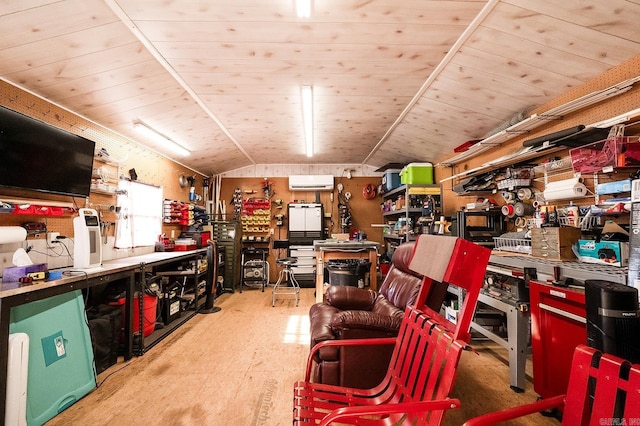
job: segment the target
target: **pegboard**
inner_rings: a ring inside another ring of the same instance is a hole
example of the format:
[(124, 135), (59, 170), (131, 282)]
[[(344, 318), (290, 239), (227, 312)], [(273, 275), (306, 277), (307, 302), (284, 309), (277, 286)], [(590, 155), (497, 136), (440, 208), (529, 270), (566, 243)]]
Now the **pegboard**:
[[(518, 136), (507, 142), (465, 162), (458, 163), (452, 168), (435, 168), (436, 182), (453, 174), (458, 174), (514, 151), (516, 147), (522, 147), (522, 143), (526, 140), (582, 124), (587, 125), (612, 118), (633, 110), (640, 108), (640, 83), (636, 83), (629, 91), (594, 105), (582, 109), (557, 120), (552, 120), (528, 134)], [(533, 110), (531, 114), (543, 112), (593, 92), (604, 89), (631, 78), (637, 77), (640, 69), (640, 55), (633, 58), (578, 87)], [(445, 214), (450, 215), (467, 202), (475, 201), (478, 195), (461, 196), (452, 191), (453, 182), (446, 182), (443, 186), (443, 201), (445, 208)], [(638, 135), (640, 131), (640, 126), (634, 126), (626, 129), (625, 135)], [(568, 155), (568, 148), (548, 155), (563, 157)]]
[[(117, 163), (112, 185), (117, 185), (116, 178), (122, 176), (129, 177), (129, 169), (135, 169), (139, 181), (163, 187), (163, 197), (188, 202), (189, 188), (182, 188), (179, 184), (179, 176), (196, 176), (199, 186), (197, 192), (202, 193), (202, 177), (190, 169), (82, 117), (57, 106), (39, 97), (18, 88), (0, 79), (0, 105), (1, 105), (95, 142), (96, 152), (102, 149), (108, 150), (110, 162)], [(88, 200), (22, 190), (18, 191), (3, 187), (0, 191), (0, 201), (4, 197), (31, 199), (45, 205), (47, 201), (64, 202), (77, 208), (88, 207), (103, 211), (103, 221), (116, 222), (115, 212), (109, 211), (109, 206), (115, 205), (116, 199), (115, 195), (92, 192)], [(29, 215), (0, 214), (0, 226), (20, 225), (25, 222), (36, 221), (46, 222), (48, 231), (58, 232), (62, 235), (73, 236), (72, 215), (59, 217), (48, 217)], [(110, 227), (109, 235), (113, 235), (114, 227)], [(94, 167), (101, 165), (94, 163)]]
[[(637, 77), (640, 69), (640, 54), (625, 62), (588, 81), (584, 84), (570, 90), (549, 102), (533, 110), (531, 113), (540, 113), (596, 91), (602, 90), (628, 79)], [(616, 116), (632, 109), (638, 108), (639, 104), (633, 103), (633, 99), (638, 100), (637, 88), (635, 86), (631, 92), (636, 92), (636, 95), (627, 96), (630, 92), (611, 99), (595, 106), (592, 108), (598, 110), (605, 117), (598, 120)], [(579, 111), (576, 113), (586, 119), (585, 111)], [(624, 104), (628, 102), (629, 109), (624, 109)]]

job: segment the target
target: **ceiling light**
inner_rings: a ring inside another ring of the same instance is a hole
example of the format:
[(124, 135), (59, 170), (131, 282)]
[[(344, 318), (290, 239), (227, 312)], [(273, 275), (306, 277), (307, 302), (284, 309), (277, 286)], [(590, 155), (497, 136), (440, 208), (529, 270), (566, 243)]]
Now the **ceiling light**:
[(184, 156), (188, 156), (190, 153), (190, 151), (167, 136), (160, 132), (154, 129), (145, 123), (140, 120), (136, 120), (134, 123), (134, 128), (138, 131), (155, 140), (160, 143), (165, 147), (170, 149), (177, 154)]
[(296, 0), (296, 4), (297, 16), (300, 18), (309, 18), (311, 14), (311, 0)]
[(304, 132), (307, 157), (312, 157), (314, 148), (313, 133), (313, 91), (312, 86), (301, 86), (301, 93), (303, 117)]

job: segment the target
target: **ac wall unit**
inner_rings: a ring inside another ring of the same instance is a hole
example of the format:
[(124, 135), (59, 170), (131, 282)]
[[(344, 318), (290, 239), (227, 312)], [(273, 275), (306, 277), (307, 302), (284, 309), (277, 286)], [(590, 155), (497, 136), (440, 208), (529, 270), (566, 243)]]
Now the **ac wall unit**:
[(332, 175), (291, 175), (289, 178), (289, 191), (324, 191), (333, 190), (334, 186), (334, 179)]

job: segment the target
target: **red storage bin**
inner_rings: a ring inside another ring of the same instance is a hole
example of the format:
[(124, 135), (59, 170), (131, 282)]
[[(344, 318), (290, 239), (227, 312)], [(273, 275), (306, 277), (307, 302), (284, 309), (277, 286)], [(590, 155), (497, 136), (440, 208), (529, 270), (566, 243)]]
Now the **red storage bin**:
[(637, 136), (631, 137), (621, 137), (610, 138), (570, 150), (570, 156), (574, 172), (579, 173), (587, 173), (600, 172), (607, 168), (626, 167), (636, 166), (640, 165), (640, 144)]
[[(156, 296), (145, 294), (144, 297), (144, 306), (143, 333), (144, 337), (149, 336), (155, 330), (155, 326), (157, 315), (157, 303), (158, 299)], [(139, 299), (137, 294), (135, 294), (133, 302), (133, 334), (139, 333), (140, 327), (140, 320)], [(125, 298), (123, 297), (108, 304), (112, 306), (120, 306), (122, 313), (124, 319), (125, 317)], [(124, 340), (124, 334), (121, 335), (121, 340)]]

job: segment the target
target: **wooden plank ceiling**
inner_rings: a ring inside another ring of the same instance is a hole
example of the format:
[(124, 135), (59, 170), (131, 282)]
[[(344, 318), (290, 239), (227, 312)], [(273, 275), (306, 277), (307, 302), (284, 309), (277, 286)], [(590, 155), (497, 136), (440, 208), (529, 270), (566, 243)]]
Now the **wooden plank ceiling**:
[[(363, 164), (378, 167), (390, 162), (439, 161), (451, 155), (453, 148), (470, 139), (481, 138), (520, 111), (528, 111), (640, 53), (640, 5), (638, 0), (488, 0), (313, 0), (311, 18), (297, 18), (294, 0), (2, 0), (0, 7), (0, 77), (173, 158), (209, 176), (254, 164)], [(299, 85), (314, 85), (315, 156), (306, 158), (304, 148)], [(177, 157), (134, 131), (132, 122), (141, 119), (191, 150), (188, 157)]]

